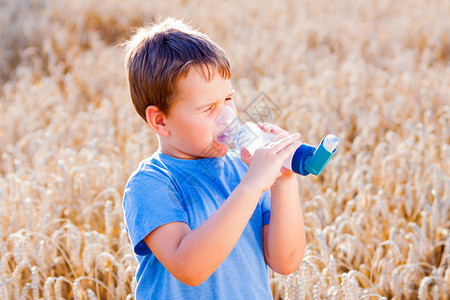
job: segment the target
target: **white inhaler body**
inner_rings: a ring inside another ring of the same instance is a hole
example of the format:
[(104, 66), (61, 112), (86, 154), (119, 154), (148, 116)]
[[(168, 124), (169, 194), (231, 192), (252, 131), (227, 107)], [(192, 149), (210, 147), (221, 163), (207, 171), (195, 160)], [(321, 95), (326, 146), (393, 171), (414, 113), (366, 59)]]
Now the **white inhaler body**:
[[(255, 151), (267, 142), (277, 136), (272, 133), (268, 133), (259, 128), (255, 123), (247, 122), (241, 126), (236, 116), (230, 107), (225, 106), (221, 113), (217, 117), (213, 132), (213, 136), (215, 141), (220, 144), (227, 144), (236, 143), (236, 148), (240, 150), (243, 145), (253, 156)], [(328, 162), (335, 153), (338, 142), (338, 137), (328, 134), (321, 142), (317, 148), (311, 146), (303, 143), (290, 157), (283, 162), (283, 167), (301, 175), (305, 176), (309, 174), (319, 175), (323, 170)]]

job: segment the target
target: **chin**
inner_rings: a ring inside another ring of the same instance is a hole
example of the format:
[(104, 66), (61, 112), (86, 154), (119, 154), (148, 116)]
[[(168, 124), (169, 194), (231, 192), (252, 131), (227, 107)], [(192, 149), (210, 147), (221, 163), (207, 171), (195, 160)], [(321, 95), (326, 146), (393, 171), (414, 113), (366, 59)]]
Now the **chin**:
[(229, 149), (228, 145), (220, 144), (219, 144), (214, 141), (209, 147), (208, 146), (204, 152), (203, 150), (203, 154), (202, 156), (206, 158), (221, 157), (225, 156), (227, 153)]
[(228, 145), (221, 144), (217, 144), (215, 141), (215, 143), (218, 147), (217, 146), (218, 151), (218, 155), (215, 157), (222, 157), (224, 156), (228, 153), (229, 147)]
[(226, 149), (221, 152), (219, 152), (219, 154), (215, 157), (221, 157), (225, 156), (228, 152), (228, 147), (226, 147)]

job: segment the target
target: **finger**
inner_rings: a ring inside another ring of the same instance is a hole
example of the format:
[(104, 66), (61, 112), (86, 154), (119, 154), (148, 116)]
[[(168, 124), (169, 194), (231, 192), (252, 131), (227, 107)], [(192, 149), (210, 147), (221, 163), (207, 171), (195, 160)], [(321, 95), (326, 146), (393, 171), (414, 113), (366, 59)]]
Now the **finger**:
[(276, 134), (284, 133), (288, 133), (287, 131), (280, 128), (276, 126), (274, 126), (272, 127), (270, 132)]
[(246, 149), (243, 145), (240, 150), (241, 150), (241, 160), (248, 165), (250, 165), (252, 159), (252, 155), (249, 153), (248, 149)]
[(282, 167), (281, 171), (281, 175), (291, 175), (295, 173), (292, 171), (292, 170)]
[(263, 130), (267, 132), (271, 132), (272, 126), (271, 124), (267, 123), (261, 123), (257, 125), (259, 126), (258, 127)]
[(281, 156), (282, 159), (286, 159), (298, 149), (301, 145), (302, 144), (300, 140), (297, 140), (287, 146), (278, 152), (277, 154)]
[(277, 153), (289, 146), (295, 142), (301, 143), (299, 142), (301, 135), (297, 133), (291, 135), (279, 137), (280, 136), (277, 136), (278, 140), (275, 141), (271, 147)]
[(273, 138), (265, 143), (265, 145), (266, 145), (277, 142), (282, 139), (290, 135), (286, 132), (281, 132), (283, 133), (278, 134)]
[(288, 132), (275, 125), (268, 123), (261, 123), (257, 126), (266, 132), (277, 134), (283, 133), (287, 133)]

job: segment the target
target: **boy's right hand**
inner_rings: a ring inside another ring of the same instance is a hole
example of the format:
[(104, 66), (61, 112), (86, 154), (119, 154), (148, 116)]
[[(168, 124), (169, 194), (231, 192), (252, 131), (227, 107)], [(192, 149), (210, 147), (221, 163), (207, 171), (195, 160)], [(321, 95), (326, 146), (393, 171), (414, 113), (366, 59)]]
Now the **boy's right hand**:
[(253, 157), (244, 146), (241, 149), (241, 159), (250, 166), (242, 181), (248, 183), (250, 187), (260, 189), (262, 193), (270, 188), (278, 177), (284, 174), (282, 166), (284, 161), (301, 145), (300, 138), (301, 135), (297, 133), (290, 135), (287, 133), (281, 133), (271, 140), (267, 142), (261, 147), (255, 151)]

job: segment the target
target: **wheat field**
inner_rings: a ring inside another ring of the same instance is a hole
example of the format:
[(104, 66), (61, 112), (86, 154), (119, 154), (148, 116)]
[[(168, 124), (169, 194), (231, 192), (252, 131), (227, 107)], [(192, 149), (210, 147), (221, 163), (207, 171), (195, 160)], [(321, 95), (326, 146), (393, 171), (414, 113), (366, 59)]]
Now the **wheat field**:
[(237, 107), (240, 112), (260, 93), (268, 95), (281, 111), (270, 121), (291, 132), (301, 132), (303, 141), (316, 145), (325, 134), (334, 132), (340, 139), (338, 151), (321, 176), (298, 177), (308, 242), (302, 267), (288, 277), (271, 273), (274, 299), (450, 299), (450, 0), (294, 1), (197, 1), (79, 0), (0, 0), (0, 299), (134, 299), (136, 262), (123, 224), (122, 197), (126, 180), (139, 161), (150, 155), (157, 147), (157, 138), (134, 111), (128, 96), (121, 44), (131, 37), (134, 28), (167, 16), (182, 18), (207, 34), (225, 50), (231, 62)]

